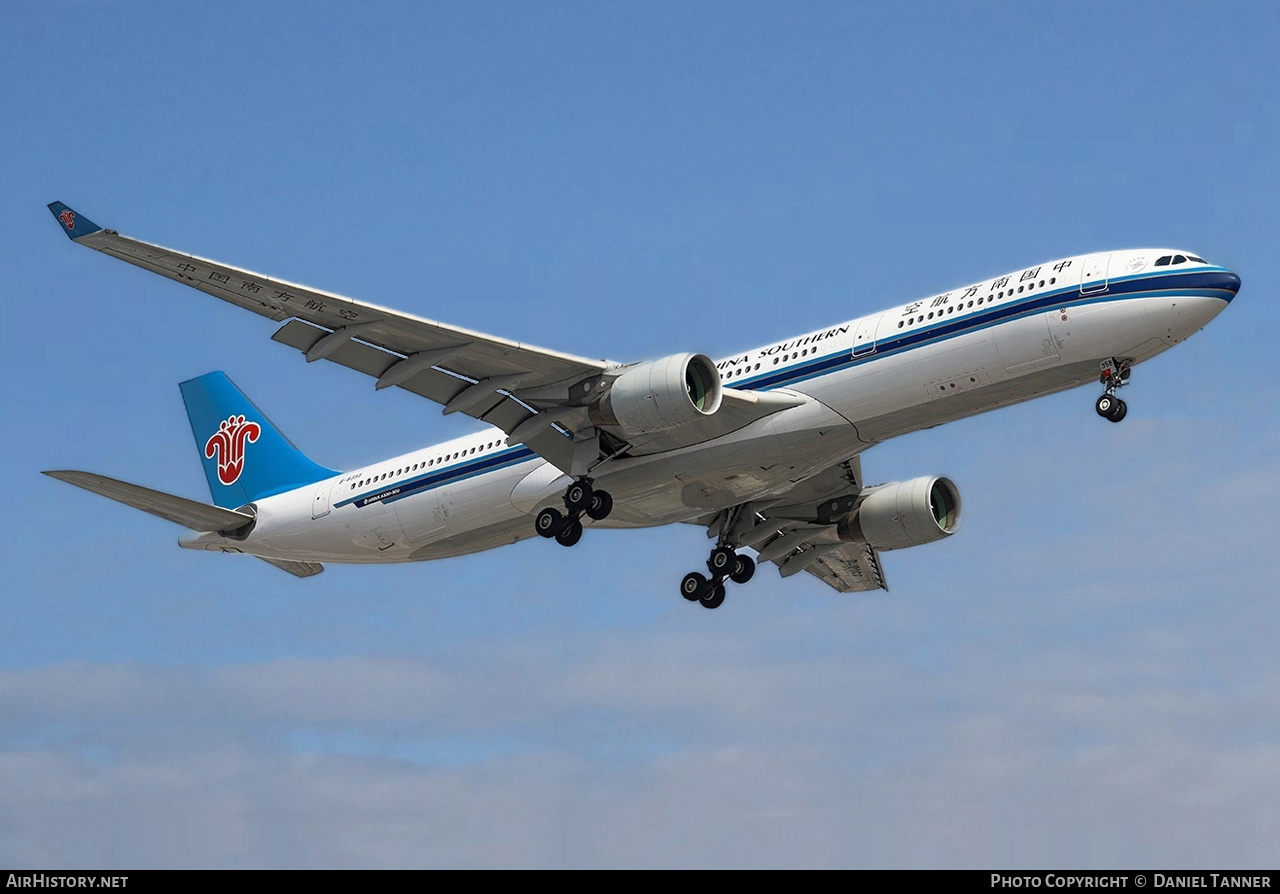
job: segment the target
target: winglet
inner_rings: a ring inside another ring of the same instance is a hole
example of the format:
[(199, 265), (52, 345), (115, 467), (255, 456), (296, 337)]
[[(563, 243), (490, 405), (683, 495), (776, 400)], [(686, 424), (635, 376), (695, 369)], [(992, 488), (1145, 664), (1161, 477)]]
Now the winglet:
[(56, 201), (49, 204), (48, 208), (63, 227), (69, 238), (75, 240), (101, 230), (102, 229), (87, 218), (79, 214), (64, 204)]

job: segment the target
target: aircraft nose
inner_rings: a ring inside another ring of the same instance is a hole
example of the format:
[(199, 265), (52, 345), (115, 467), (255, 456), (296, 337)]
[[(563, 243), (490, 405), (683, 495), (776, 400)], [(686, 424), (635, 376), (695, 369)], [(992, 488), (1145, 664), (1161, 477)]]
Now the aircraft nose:
[(1241, 285), (1241, 279), (1236, 273), (1228, 271), (1210, 273), (1208, 287), (1212, 289), (1225, 291), (1231, 293), (1226, 298), (1229, 302), (1237, 294)]

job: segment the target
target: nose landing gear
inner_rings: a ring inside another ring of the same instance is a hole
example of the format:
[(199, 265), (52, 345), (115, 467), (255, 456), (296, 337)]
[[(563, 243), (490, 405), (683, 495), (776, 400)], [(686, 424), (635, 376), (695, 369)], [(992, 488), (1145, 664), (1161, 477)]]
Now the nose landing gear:
[(562, 545), (568, 547), (575, 545), (581, 538), (583, 531), (581, 518), (584, 514), (593, 520), (599, 521), (608, 517), (613, 507), (612, 496), (606, 491), (593, 489), (591, 479), (584, 477), (570, 484), (563, 495), (563, 501), (566, 511), (565, 515), (551, 506), (538, 512), (535, 521), (535, 530), (541, 537), (554, 538)]
[(1127, 361), (1110, 359), (1103, 362), (1100, 375), (1100, 382), (1104, 385), (1105, 393), (1096, 401), (1095, 408), (1098, 415), (1114, 423), (1122, 421), (1127, 414), (1127, 404), (1114, 393), (1119, 388), (1127, 384), (1132, 369)]

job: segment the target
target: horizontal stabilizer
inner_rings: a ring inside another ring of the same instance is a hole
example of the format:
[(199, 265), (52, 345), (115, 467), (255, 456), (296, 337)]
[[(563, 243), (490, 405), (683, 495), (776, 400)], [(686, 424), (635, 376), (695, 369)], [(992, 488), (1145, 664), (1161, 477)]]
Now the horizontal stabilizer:
[(258, 558), (297, 577), (302, 578), (313, 576), (325, 571), (322, 563), (279, 559), (263, 557)]
[(244, 527), (253, 522), (253, 515), (205, 504), (103, 476), (81, 471), (59, 470), (42, 473), (51, 477), (90, 491), (199, 532), (230, 532)]

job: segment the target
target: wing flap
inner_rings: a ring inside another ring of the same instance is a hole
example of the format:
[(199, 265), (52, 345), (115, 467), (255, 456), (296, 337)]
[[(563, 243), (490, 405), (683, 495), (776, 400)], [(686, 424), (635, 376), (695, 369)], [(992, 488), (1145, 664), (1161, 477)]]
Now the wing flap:
[(868, 544), (845, 543), (834, 549), (825, 552), (803, 569), (841, 593), (869, 591), (880, 589), (888, 591), (877, 551)]
[[(405, 358), (352, 338), (325, 352), (324, 358), (379, 380)], [(477, 402), (459, 411), (510, 434), (537, 414), (526, 405), (500, 390), (495, 390)], [(396, 385), (442, 405), (447, 411), (454, 401), (478, 383), (432, 367), (426, 367)], [(307, 353), (333, 333), (296, 319), (287, 323), (273, 335), (273, 340)], [(562, 469), (571, 460), (571, 442), (557, 431), (546, 429), (522, 441)]]
[(264, 557), (258, 557), (264, 561), (299, 578), (305, 578), (319, 574), (325, 570), (323, 564), (315, 562), (279, 559)]

